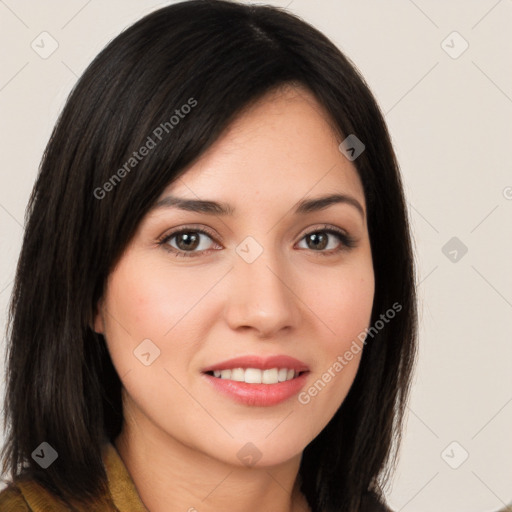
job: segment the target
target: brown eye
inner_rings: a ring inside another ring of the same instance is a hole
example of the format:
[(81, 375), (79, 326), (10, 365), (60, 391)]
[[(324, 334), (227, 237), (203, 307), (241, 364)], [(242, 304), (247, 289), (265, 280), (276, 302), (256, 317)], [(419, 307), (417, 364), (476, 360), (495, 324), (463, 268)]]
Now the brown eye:
[(182, 256), (187, 257), (192, 257), (199, 256), (205, 252), (209, 252), (211, 243), (207, 240), (213, 241), (213, 235), (212, 235), (203, 229), (182, 228), (167, 235), (157, 243), (162, 246), (169, 252), (173, 253), (178, 257)]
[[(306, 242), (306, 248), (324, 255), (331, 255), (343, 250), (348, 250), (356, 246), (356, 240), (345, 232), (331, 226), (326, 226), (322, 229), (318, 229), (308, 233), (303, 238)], [(338, 239), (339, 245), (334, 244), (329, 241), (333, 238)]]
[(193, 250), (197, 248), (199, 244), (200, 238), (195, 232), (180, 232), (172, 238), (176, 238), (176, 242), (178, 249), (187, 251), (188, 250)]
[(328, 237), (324, 231), (324, 233), (320, 232), (316, 232), (311, 234), (310, 234), (305, 237), (310, 243), (308, 243), (309, 248), (317, 250), (324, 250), (328, 243)]

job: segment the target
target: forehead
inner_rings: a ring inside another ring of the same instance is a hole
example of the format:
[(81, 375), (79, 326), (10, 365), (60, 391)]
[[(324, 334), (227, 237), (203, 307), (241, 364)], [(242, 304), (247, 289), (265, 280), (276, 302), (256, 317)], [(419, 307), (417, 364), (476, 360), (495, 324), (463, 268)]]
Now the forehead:
[(364, 193), (361, 182), (354, 164), (345, 158), (339, 149), (341, 138), (328, 114), (309, 91), (303, 88), (289, 87), (283, 90), (273, 91), (245, 110), (238, 116), (212, 146), (181, 175), (180, 179), (168, 186), (161, 197), (168, 194), (191, 199), (214, 198), (230, 203), (240, 210), (254, 200), (264, 201), (268, 206), (271, 202), (284, 203), (294, 203), (306, 196), (330, 193), (346, 193), (356, 197), (364, 208)]

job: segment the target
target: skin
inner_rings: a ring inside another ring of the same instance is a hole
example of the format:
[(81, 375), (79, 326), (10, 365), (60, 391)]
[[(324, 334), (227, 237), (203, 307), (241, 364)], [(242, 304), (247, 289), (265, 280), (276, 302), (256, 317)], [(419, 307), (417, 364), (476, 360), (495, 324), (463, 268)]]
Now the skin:
[[(328, 116), (307, 89), (289, 87), (268, 95), (242, 114), (210, 149), (162, 193), (190, 199), (207, 199), (229, 203), (237, 212), (232, 216), (208, 215), (169, 207), (152, 210), (141, 220), (138, 230), (108, 280), (105, 294), (98, 303), (95, 330), (104, 334), (111, 357), (123, 385), (124, 426), (115, 444), (146, 507), (153, 512), (229, 510), (235, 512), (268, 510), (283, 512), (310, 510), (298, 489), (297, 475), (303, 449), (322, 431), (347, 395), (360, 363), (361, 351), (307, 404), (300, 404), (296, 395), (277, 405), (266, 407), (243, 406), (212, 388), (201, 373), (202, 368), (240, 355), (289, 355), (306, 363), (310, 370), (304, 390), (308, 388), (325, 373), (369, 324), (374, 294), (374, 277), (363, 187), (354, 166), (338, 149), (341, 140), (331, 127)], [(299, 200), (340, 192), (356, 198), (364, 210), (364, 217), (350, 204), (338, 203), (316, 212), (296, 216), (292, 211)], [(215, 238), (200, 234), (200, 245), (190, 247), (179, 235), (159, 246), (159, 238), (189, 224), (212, 230)], [(255, 239), (264, 252), (250, 264), (235, 251), (248, 235)], [(132, 352), (147, 338), (159, 348), (161, 354), (147, 367)], [(249, 467), (236, 454), (249, 441), (262, 453), (259, 462)], [(347, 231), (356, 241), (356, 247), (346, 250), (337, 235), (325, 233), (324, 223)], [(317, 232), (327, 237), (328, 245), (317, 247), (308, 234)], [(176, 257), (164, 247), (183, 252), (195, 252), (195, 257)]]

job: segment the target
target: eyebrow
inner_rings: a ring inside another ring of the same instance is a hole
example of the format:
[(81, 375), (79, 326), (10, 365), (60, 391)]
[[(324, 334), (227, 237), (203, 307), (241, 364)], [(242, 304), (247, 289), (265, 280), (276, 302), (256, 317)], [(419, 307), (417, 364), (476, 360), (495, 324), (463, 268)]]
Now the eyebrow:
[[(168, 208), (176, 208), (182, 210), (207, 214), (211, 215), (232, 216), (235, 212), (235, 208), (226, 203), (209, 200), (188, 199), (167, 195), (156, 202), (153, 209)], [(365, 216), (364, 210), (359, 201), (350, 195), (336, 193), (311, 199), (306, 199), (299, 202), (294, 210), (294, 214), (302, 215), (318, 211), (323, 210), (335, 204), (347, 204), (356, 208), (364, 220)]]

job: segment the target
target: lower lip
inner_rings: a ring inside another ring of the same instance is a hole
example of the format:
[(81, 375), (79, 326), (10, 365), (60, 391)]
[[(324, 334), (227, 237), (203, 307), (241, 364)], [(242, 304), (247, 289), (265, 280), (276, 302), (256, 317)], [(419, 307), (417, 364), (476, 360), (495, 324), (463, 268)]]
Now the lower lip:
[(299, 393), (299, 392), (304, 385), (309, 372), (305, 372), (294, 379), (274, 384), (253, 384), (214, 377), (208, 374), (203, 374), (210, 384), (220, 392), (230, 397), (239, 403), (252, 406), (272, 406), (280, 403)]

